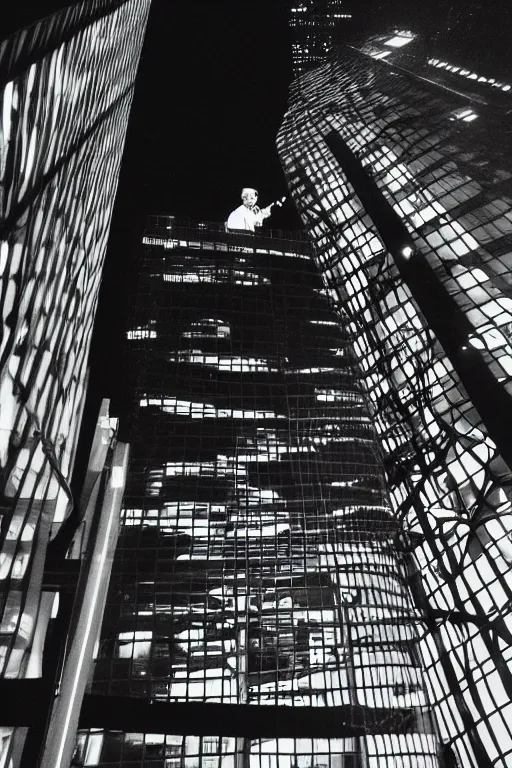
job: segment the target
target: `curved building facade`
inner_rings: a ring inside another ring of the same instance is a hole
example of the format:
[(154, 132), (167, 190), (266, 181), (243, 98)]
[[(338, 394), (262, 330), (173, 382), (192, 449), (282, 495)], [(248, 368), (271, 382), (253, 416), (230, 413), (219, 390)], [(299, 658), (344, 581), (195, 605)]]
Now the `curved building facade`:
[[(41, 679), (45, 660), (43, 651), (49, 623), (56, 614), (55, 594), (45, 582), (48, 543), (56, 548), (61, 524), (78, 508), (69, 488), (87, 384), (87, 360), (134, 84), (149, 6), (146, 0), (124, 2), (78, 3), (9, 37), (0, 46), (0, 222), (2, 335), (0, 345), (0, 463), (1, 467), (0, 642), (0, 676), (4, 680)], [(12, 728), (2, 730), (1, 765), (16, 765), (21, 752)]]
[(395, 544), (412, 563), (411, 583), (428, 620), (421, 653), (447, 765), (506, 767), (512, 758), (510, 647), (510, 616), (512, 545), (510, 429), (512, 425), (512, 285), (509, 272), (512, 255), (512, 193), (510, 159), (510, 84), (423, 54), (421, 41), (404, 29), (376, 37), (362, 45), (338, 49), (323, 66), (293, 81), (289, 105), (278, 136), (278, 149), (291, 193), (315, 246), (315, 259), (359, 362), (382, 450), (393, 514), (402, 531)]

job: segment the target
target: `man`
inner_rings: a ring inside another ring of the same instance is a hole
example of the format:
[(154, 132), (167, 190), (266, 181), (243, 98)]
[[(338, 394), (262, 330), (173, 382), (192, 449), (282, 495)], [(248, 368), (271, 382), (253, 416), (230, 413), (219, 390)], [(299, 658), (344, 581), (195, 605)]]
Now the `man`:
[(258, 191), (252, 188), (243, 188), (241, 195), (243, 204), (237, 208), (229, 215), (227, 223), (227, 228), (231, 230), (245, 230), (254, 232), (256, 227), (261, 227), (264, 219), (268, 218), (271, 214), (271, 206), (261, 210), (257, 205)]

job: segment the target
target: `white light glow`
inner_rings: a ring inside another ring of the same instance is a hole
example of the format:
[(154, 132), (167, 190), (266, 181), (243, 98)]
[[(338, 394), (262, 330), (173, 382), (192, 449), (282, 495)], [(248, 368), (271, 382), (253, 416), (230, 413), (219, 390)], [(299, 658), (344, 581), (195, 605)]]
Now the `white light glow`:
[(279, 372), (280, 368), (273, 368), (268, 361), (263, 359), (234, 357), (227, 355), (218, 355), (216, 354), (206, 355), (197, 350), (191, 350), (178, 353), (169, 357), (169, 362), (186, 362), (190, 364), (197, 364), (218, 369), (219, 371), (232, 372), (245, 372), (249, 371), (272, 372)]
[(125, 474), (126, 476), (125, 468), (121, 465), (115, 465), (112, 469), (111, 480), (111, 484), (113, 488), (119, 488), (123, 487), (125, 480)]
[(397, 48), (404, 46), (412, 41), (414, 37), (406, 37), (399, 35), (391, 38), (383, 43), (386, 45)]
[(479, 336), (475, 335), (471, 335), (468, 339), (470, 345), (477, 349), (481, 350), (486, 348), (486, 346), (484, 342)]
[(452, 117), (449, 119), (454, 119), (461, 120), (466, 122), (470, 122), (476, 119), (478, 116), (472, 108), (463, 108), (457, 110), (452, 113)]
[(497, 82), (495, 78), (488, 78), (484, 76), (481, 76), (467, 69), (463, 69), (457, 66), (452, 65), (434, 58), (428, 59), (428, 64), (435, 67), (442, 68), (453, 73), (478, 82), (488, 84), (494, 87), (499, 88), (504, 91), (508, 91), (512, 88), (509, 84), (505, 85), (503, 83)]
[(140, 407), (147, 407), (152, 405), (159, 406), (163, 410), (174, 415), (179, 415), (202, 419), (207, 418), (224, 418), (257, 419), (277, 418), (282, 419), (287, 418), (283, 415), (270, 411), (246, 411), (230, 409), (217, 409), (212, 404), (186, 401), (173, 398), (162, 397), (160, 398), (142, 398), (140, 401)]
[(137, 328), (127, 332), (127, 338), (131, 340), (136, 339), (153, 338), (157, 337), (156, 331), (145, 328)]
[(52, 606), (51, 613), (51, 618), (53, 619), (57, 617), (59, 609), (60, 601), (60, 597), (59, 593), (56, 593), (54, 599)]
[(401, 252), (404, 258), (408, 259), (412, 256), (413, 252), (413, 249), (409, 246), (405, 246), (402, 250)]
[(284, 371), (285, 375), (289, 374), (300, 373), (308, 374), (319, 373), (335, 372), (338, 370), (335, 368), (318, 368), (291, 368)]

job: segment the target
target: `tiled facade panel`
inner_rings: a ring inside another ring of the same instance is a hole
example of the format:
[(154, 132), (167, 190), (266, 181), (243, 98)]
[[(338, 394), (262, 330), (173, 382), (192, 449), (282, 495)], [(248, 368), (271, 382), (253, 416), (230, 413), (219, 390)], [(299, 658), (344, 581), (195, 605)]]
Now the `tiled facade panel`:
[[(85, 394), (88, 353), (130, 105), (149, 3), (143, 0), (122, 3), (104, 3), (100, 14), (98, 4), (75, 5), (6, 40), (0, 48), (0, 75), (3, 84), (0, 99), (0, 305), (2, 316), (0, 348), (0, 463), (1, 467), (0, 640), (0, 677), (40, 676), (45, 629), (54, 596), (40, 593), (46, 541), (54, 536), (70, 508), (69, 483)], [(5, 729), (2, 757), (7, 762), (11, 729)]]
[(436, 766), (438, 743), (432, 729), (417, 648), (425, 624), (412, 603), (403, 566), (392, 546), (398, 527), (387, 500), (379, 447), (354, 357), (311, 258), (294, 254), (294, 242), (271, 256), (256, 237), (251, 248), (236, 246), (237, 239), (197, 230), (183, 239), (178, 236), (146, 246), (133, 326), (127, 333), (136, 381), (131, 467), (125, 500), (124, 525), (116, 557), (92, 692), (141, 697), (155, 701), (248, 704), (255, 707), (254, 724), (262, 707), (346, 707), (350, 723), (362, 714), (368, 734), (365, 738), (311, 738), (306, 731), (278, 740), (247, 735), (243, 740), (219, 733), (203, 737), (89, 731), (80, 733), (78, 752), (87, 765), (194, 766), (309, 767), (392, 766), (401, 754), (403, 766)]
[[(430, 623), (423, 648), (429, 686), (443, 740), (464, 766), (507, 766), (512, 758), (510, 650), (510, 617), (512, 545), (509, 538), (512, 528), (510, 473), (443, 348), (400, 275), (396, 259), (421, 259), (464, 315), (471, 329), (461, 352), (478, 353), (502, 391), (512, 394), (512, 298), (508, 273), (512, 250), (512, 190), (505, 117), (499, 108), (465, 110), (451, 92), (425, 85), (421, 80), (359, 52), (348, 51), (335, 54), (327, 64), (293, 82), (288, 110), (278, 136), (278, 149), (295, 202), (316, 246), (316, 260), (341, 320), (347, 325), (364, 379), (383, 452), (392, 509), (404, 532), (399, 545), (413, 554), (419, 604), (429, 608)], [(392, 255), (328, 144), (329, 135), (338, 135), (379, 196), (393, 207), (412, 241), (411, 251)]]

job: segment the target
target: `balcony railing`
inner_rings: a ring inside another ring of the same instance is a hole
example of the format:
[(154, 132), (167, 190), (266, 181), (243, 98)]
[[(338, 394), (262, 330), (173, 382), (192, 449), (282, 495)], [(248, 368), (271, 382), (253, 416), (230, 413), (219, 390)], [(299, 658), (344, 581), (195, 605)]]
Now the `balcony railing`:
[(293, 253), (297, 255), (312, 255), (313, 247), (309, 234), (304, 231), (268, 230), (264, 228), (253, 233), (239, 230), (228, 230), (225, 222), (202, 222), (174, 217), (169, 215), (154, 215), (149, 217), (143, 241), (149, 244), (153, 238), (158, 242), (171, 241), (186, 244), (193, 247), (194, 243), (208, 243), (208, 250), (236, 250), (240, 248), (252, 250), (285, 253)]

